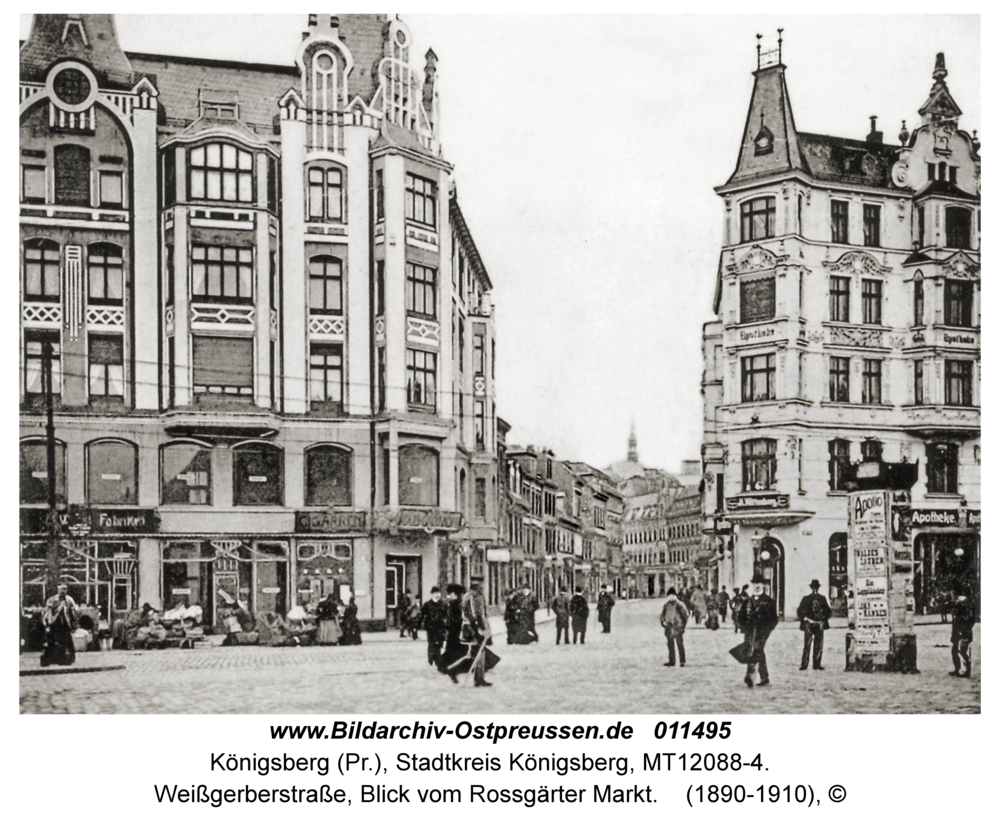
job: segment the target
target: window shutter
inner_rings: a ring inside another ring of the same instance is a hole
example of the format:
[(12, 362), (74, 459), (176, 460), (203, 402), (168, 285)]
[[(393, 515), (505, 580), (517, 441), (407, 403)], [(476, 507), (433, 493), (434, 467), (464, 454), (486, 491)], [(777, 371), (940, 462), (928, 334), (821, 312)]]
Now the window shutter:
[(249, 338), (235, 338), (208, 336), (194, 336), (193, 344), (194, 383), (203, 386), (240, 386), (253, 387), (253, 340)]

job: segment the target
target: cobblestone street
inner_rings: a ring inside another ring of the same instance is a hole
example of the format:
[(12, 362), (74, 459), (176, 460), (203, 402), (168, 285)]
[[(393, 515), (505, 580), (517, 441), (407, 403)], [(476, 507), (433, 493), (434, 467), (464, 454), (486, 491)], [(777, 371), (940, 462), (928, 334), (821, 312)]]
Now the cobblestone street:
[[(665, 669), (666, 647), (657, 619), (662, 600), (620, 603), (614, 610), (611, 635), (602, 635), (592, 616), (586, 646), (556, 646), (553, 621), (539, 624), (540, 644), (510, 647), (501, 634), (493, 647), (503, 660), (491, 675), (492, 689), (474, 689), (470, 681), (456, 686), (426, 664), (426, 642), (399, 639), (396, 633), (367, 636), (363, 646), (289, 648), (247, 647), (79, 654), (74, 668), (19, 678), (21, 713), (500, 713), (663, 713), (680, 714), (753, 713), (980, 713), (979, 627), (973, 649), (973, 679), (950, 678), (950, 625), (929, 623), (917, 626), (919, 675), (844, 673), (844, 627), (835, 627), (826, 633), (825, 671), (798, 671), (802, 637), (795, 622), (786, 622), (775, 631), (767, 647), (772, 686), (749, 691), (742, 682), (743, 670), (726, 652), (739, 641), (728, 621), (717, 633), (689, 625), (685, 638), (688, 661), (686, 668)], [(21, 672), (38, 670), (37, 654), (20, 655)], [(71, 672), (75, 668), (103, 668), (93, 672)]]

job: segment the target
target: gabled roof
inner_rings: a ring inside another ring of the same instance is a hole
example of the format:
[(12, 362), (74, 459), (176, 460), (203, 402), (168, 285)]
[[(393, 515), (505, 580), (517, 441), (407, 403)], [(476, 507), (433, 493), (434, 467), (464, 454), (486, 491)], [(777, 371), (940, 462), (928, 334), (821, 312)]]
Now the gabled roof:
[(805, 170), (816, 179), (841, 183), (886, 188), (897, 188), (892, 182), (890, 173), (899, 148), (878, 142), (799, 132), (799, 143)]

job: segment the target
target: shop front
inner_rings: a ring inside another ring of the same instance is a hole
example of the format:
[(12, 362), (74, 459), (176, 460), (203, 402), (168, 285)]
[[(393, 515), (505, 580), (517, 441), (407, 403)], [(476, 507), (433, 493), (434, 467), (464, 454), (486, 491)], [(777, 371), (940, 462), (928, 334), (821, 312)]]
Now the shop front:
[(978, 614), (981, 589), (981, 558), (980, 548), (981, 510), (961, 508), (951, 509), (923, 507), (915, 504), (910, 514), (910, 524), (914, 565), (913, 588), (914, 607), (916, 614), (948, 614), (958, 591), (971, 594)]

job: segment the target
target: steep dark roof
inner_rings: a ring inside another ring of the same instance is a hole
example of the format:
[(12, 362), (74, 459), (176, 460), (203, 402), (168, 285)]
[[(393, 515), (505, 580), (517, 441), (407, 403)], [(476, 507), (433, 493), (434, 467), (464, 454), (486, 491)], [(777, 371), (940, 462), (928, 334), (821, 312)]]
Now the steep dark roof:
[(891, 180), (890, 172), (895, 159), (897, 148), (886, 144), (825, 135), (800, 132), (798, 136), (801, 153), (806, 169), (816, 179), (848, 184), (897, 189)]

